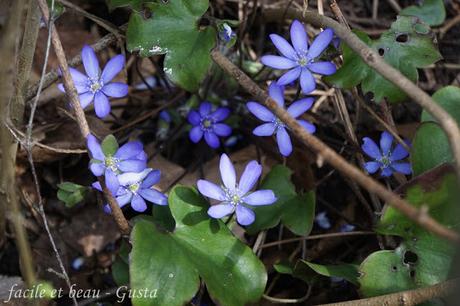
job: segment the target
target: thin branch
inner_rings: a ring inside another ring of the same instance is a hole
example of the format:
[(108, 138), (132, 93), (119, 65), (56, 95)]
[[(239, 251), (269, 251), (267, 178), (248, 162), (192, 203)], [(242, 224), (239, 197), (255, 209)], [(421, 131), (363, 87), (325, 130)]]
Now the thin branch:
[[(59, 63), (59, 66), (62, 73), (64, 87), (67, 95), (75, 112), (76, 119), (81, 133), (85, 139), (91, 133), (83, 110), (80, 104), (78, 95), (71, 75), (68, 68), (68, 65), (58, 32), (54, 26), (51, 30), (51, 39), (54, 50)], [(105, 185), (105, 182), (102, 176), (98, 178), (102, 188), (106, 199), (111, 209), (113, 217), (119, 228), (120, 232), (124, 235), (129, 235), (130, 229), (128, 222), (124, 216), (122, 211), (114, 197)], [(45, 20), (48, 25), (49, 23), (49, 11), (45, 0), (37, 0)]]
[(263, 103), (274, 112), (274, 114), (290, 128), (293, 134), (297, 136), (303, 143), (318, 153), (324, 160), (369, 191), (369, 192), (374, 193), (391, 206), (397, 209), (410, 219), (426, 229), (443, 237), (456, 242), (460, 242), (460, 236), (454, 231), (444, 226), (429, 216), (427, 212), (416, 208), (408, 203), (397, 195), (369, 176), (364, 173), (358, 168), (348, 162), (342, 157), (316, 137), (308, 133), (285, 109), (281, 107), (272, 99), (250, 78), (216, 49), (211, 52), (212, 59), (227, 73), (231, 76), (248, 92), (257, 100)]
[[(287, 10), (286, 15), (289, 18), (298, 19), (319, 27), (327, 27), (332, 28), (337, 36), (362, 58), (364, 62), (404, 92), (427, 111), (436, 119), (447, 135), (455, 161), (457, 174), (460, 178), (460, 130), (456, 122), (451, 115), (447, 112), (426, 93), (405, 76), (401, 72), (385, 62), (383, 58), (370, 48), (346, 27), (331, 18), (317, 14), (316, 12), (308, 11), (304, 13), (291, 8)], [(266, 19), (271, 20), (277, 20), (280, 15), (284, 13), (285, 8), (267, 8), (263, 12)]]
[(344, 302), (335, 303), (319, 305), (317, 306), (363, 306), (386, 305), (392, 305), (409, 306), (418, 305), (429, 300), (440, 297), (447, 296), (457, 290), (459, 285), (459, 279), (452, 280), (449, 280), (435, 285), (412, 290), (399, 292), (365, 299), (355, 300)]

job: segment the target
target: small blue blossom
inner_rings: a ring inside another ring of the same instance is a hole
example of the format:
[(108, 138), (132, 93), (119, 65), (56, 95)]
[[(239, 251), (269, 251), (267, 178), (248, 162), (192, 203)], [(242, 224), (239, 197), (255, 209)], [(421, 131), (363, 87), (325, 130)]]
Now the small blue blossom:
[[(115, 195), (118, 204), (120, 208), (129, 203), (134, 210), (138, 212), (144, 212), (147, 208), (145, 200), (158, 205), (166, 205), (168, 204), (166, 195), (152, 188), (156, 184), (159, 182), (161, 174), (160, 170), (154, 170), (150, 168), (147, 168), (142, 171), (137, 173), (132, 172), (128, 172), (118, 175), (119, 186), (120, 186)], [(101, 191), (101, 187), (98, 181), (91, 185), (96, 189)], [(110, 207), (107, 203), (103, 209), (110, 214)]]
[(99, 142), (93, 135), (89, 134), (87, 137), (87, 145), (91, 154), (90, 169), (95, 176), (99, 176), (104, 175), (107, 188), (114, 194), (116, 193), (119, 187), (119, 182), (116, 176), (122, 172), (142, 172), (146, 167), (147, 156), (143, 150), (143, 146), (141, 142), (137, 141), (128, 142), (119, 148), (115, 154), (108, 156), (105, 155)]
[(221, 26), (221, 30), (219, 32), (219, 38), (226, 43), (229, 43), (236, 35), (233, 31), (231, 27), (226, 23), (225, 23)]
[(326, 212), (324, 211), (319, 213), (318, 213), (315, 218), (315, 221), (318, 225), (320, 227), (323, 229), (327, 229), (331, 228), (331, 224)]
[[(104, 118), (109, 114), (111, 109), (108, 97), (122, 98), (128, 94), (128, 85), (117, 82), (110, 82), (124, 67), (125, 59), (123, 55), (118, 55), (110, 59), (101, 73), (98, 60), (94, 51), (90, 46), (84, 46), (81, 53), (83, 65), (86, 72), (86, 75), (73, 68), (69, 68), (71, 74), (77, 91), (79, 95), (80, 104), (84, 110), (90, 103), (94, 101), (94, 106), (96, 114), (99, 118)], [(60, 91), (65, 92), (63, 84), (57, 84)]]
[(353, 225), (347, 223), (340, 225), (340, 230), (338, 231), (343, 232), (349, 232), (353, 231), (356, 227)]
[(334, 34), (333, 30), (328, 28), (321, 32), (314, 40), (312, 44), (308, 48), (308, 38), (304, 26), (298, 20), (294, 20), (290, 29), (290, 33), (292, 45), (282, 37), (276, 34), (270, 34), (271, 40), (282, 56), (266, 55), (261, 58), (261, 62), (265, 65), (275, 69), (290, 69), (278, 81), (278, 85), (287, 85), (300, 78), (300, 85), (304, 94), (312, 92), (316, 87), (316, 83), (312, 73), (323, 75), (330, 75), (336, 73), (336, 68), (333, 63), (326, 61), (317, 61), (317, 59), (332, 41)]
[[(290, 137), (287, 132), (287, 128), (284, 123), (269, 110), (265, 107), (255, 102), (248, 102), (247, 106), (250, 112), (259, 119), (265, 122), (265, 123), (257, 127), (253, 130), (253, 134), (260, 136), (269, 136), (276, 134), (277, 141), (280, 153), (284, 156), (289, 156), (292, 151), (292, 145)], [(305, 98), (294, 102), (287, 108), (287, 111), (292, 117), (297, 118), (310, 109), (313, 104), (314, 100), (313, 98)], [(280, 107), (284, 107), (284, 87), (278, 85), (274, 82), (272, 82), (269, 87), (269, 95)], [(310, 133), (314, 133), (316, 129), (314, 125), (302, 119), (298, 119), (297, 122), (302, 126)]]
[(363, 138), (362, 150), (370, 157), (374, 159), (374, 161), (370, 161), (365, 163), (364, 167), (368, 173), (372, 174), (376, 172), (380, 169), (382, 177), (388, 177), (392, 175), (394, 171), (407, 175), (411, 174), (412, 172), (410, 163), (400, 161), (404, 159), (410, 154), (399, 142), (392, 150), (394, 140), (392, 135), (385, 131), (381, 134), (380, 143), (380, 149), (373, 140), (367, 137)]
[(262, 172), (262, 166), (255, 161), (249, 162), (240, 178), (239, 185), (236, 181), (236, 174), (235, 169), (230, 159), (226, 154), (222, 154), (220, 160), (220, 172), (223, 185), (219, 186), (206, 180), (198, 180), (197, 186), (200, 193), (207, 197), (220, 201), (220, 204), (212, 205), (208, 210), (208, 215), (217, 219), (231, 214), (236, 211), (237, 222), (244, 226), (248, 225), (254, 222), (255, 218), (255, 213), (246, 206), (251, 205), (269, 205), (274, 203), (277, 199), (272, 190), (261, 190), (250, 192), (257, 182)]
[(170, 121), (172, 120), (170, 115), (168, 111), (167, 110), (163, 110), (159, 113), (159, 117), (164, 121), (168, 123), (172, 122)]
[(220, 147), (220, 142), (218, 136), (223, 137), (229, 136), (232, 131), (231, 127), (221, 122), (229, 116), (230, 110), (224, 107), (219, 108), (213, 112), (211, 103), (207, 102), (202, 102), (199, 108), (199, 111), (191, 110), (188, 115), (188, 120), (193, 127), (190, 131), (189, 136), (192, 142), (197, 143), (203, 138), (203, 134), (206, 142), (210, 147), (215, 148)]

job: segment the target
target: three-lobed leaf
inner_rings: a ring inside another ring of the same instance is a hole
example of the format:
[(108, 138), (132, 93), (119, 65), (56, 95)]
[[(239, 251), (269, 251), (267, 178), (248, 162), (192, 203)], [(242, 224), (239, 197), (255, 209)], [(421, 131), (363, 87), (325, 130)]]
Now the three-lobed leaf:
[(443, 0), (425, 0), (410, 6), (401, 10), (399, 14), (402, 15), (416, 16), (426, 23), (431, 26), (435, 26), (439, 25), (443, 23), (446, 17), (446, 12)]
[[(361, 32), (356, 32), (359, 38), (372, 48), (376, 52), (383, 57), (386, 62), (397, 69), (413, 82), (418, 81), (418, 75), (417, 68), (423, 68), (441, 59), (441, 56), (433, 42), (433, 36), (429, 27), (420, 21), (417, 17), (409, 16), (398, 16), (397, 20), (393, 23), (390, 29), (382, 34), (380, 38), (376, 40), (372, 40), (365, 34)], [(391, 102), (400, 102), (406, 99), (406, 94), (370, 67), (354, 52), (347, 45), (343, 44), (343, 58), (344, 64), (335, 74), (326, 78), (330, 82), (339, 87), (344, 88), (350, 88), (360, 84), (364, 93), (373, 92), (375, 102), (379, 102), (386, 97)]]
[(211, 64), (210, 51), (216, 44), (216, 31), (211, 27), (200, 28), (198, 23), (208, 8), (209, 0), (196, 0), (192, 1), (182, 0), (171, 0), (166, 3), (160, 1), (153, 3), (145, 3), (144, 6), (151, 10), (152, 15), (149, 19), (139, 12), (132, 12), (127, 31), (127, 47), (130, 52), (139, 51), (141, 56), (150, 56), (158, 54), (165, 54), (164, 70), (168, 78), (181, 87), (189, 91), (197, 91)]
[(157, 228), (156, 224), (145, 220), (140, 220), (135, 224), (131, 238), (132, 246), (130, 271), (131, 289), (141, 289), (156, 290), (156, 297), (152, 299), (140, 297), (133, 298), (133, 304), (137, 306), (152, 305), (182, 305), (193, 298), (199, 288), (199, 278), (203, 279), (212, 298), (220, 304), (225, 305), (242, 305), (257, 301), (262, 295), (267, 279), (266, 271), (263, 265), (247, 246), (233, 236), (227, 227), (221, 221), (210, 219), (207, 213), (208, 204), (196, 191), (187, 187), (177, 186), (170, 192), (169, 201), (171, 212), (176, 224), (174, 232), (162, 231)]

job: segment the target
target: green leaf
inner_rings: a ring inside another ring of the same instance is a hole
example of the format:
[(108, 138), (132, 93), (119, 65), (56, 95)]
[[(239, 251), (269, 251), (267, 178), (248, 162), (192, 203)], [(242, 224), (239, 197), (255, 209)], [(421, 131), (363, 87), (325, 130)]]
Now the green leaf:
[[(363, 33), (357, 32), (357, 36), (384, 58), (387, 63), (399, 70), (407, 77), (415, 83), (418, 79), (418, 75), (417, 68), (423, 68), (441, 59), (441, 55), (436, 48), (433, 42), (433, 36), (429, 27), (417, 18), (408, 16), (398, 16), (397, 20), (393, 23), (390, 29), (382, 34), (380, 38), (376, 40), (372, 40)], [(394, 103), (402, 101), (406, 99), (406, 94), (374, 70), (365, 64), (358, 55), (349, 49), (349, 47), (343, 44), (344, 64), (335, 74), (325, 79), (338, 87), (349, 88), (360, 84), (364, 93), (372, 92), (374, 96), (374, 101), (379, 102), (386, 97), (389, 101)]]
[(339, 277), (344, 279), (358, 286), (358, 280), (359, 274), (358, 269), (358, 265), (350, 264), (325, 265), (316, 264), (303, 260), (299, 261), (304, 264), (315, 272), (323, 276), (330, 277)]
[(399, 15), (404, 15), (415, 16), (419, 18), (424, 22), (431, 26), (441, 25), (444, 21), (446, 17), (446, 12), (443, 0), (425, 0), (418, 4), (412, 5), (400, 11)]
[[(65, 8), (62, 4), (57, 1), (59, 0), (55, 0), (54, 3), (54, 8), (52, 12), (51, 13), (53, 14), (51, 14), (54, 19), (56, 19), (60, 16), (65, 12)], [(50, 11), (51, 11), (52, 3), (52, 1), (51, 0), (47, 0), (47, 3)]]
[(85, 194), (86, 196), (87, 189), (86, 187), (81, 185), (75, 184), (71, 182), (64, 182), (62, 183), (57, 185), (58, 187), (57, 197), (60, 201), (64, 202), (66, 206), (70, 208), (84, 200)]
[[(402, 243), (394, 251), (386, 250), (373, 253), (361, 264), (360, 269), (361, 276), (359, 280), (361, 286), (360, 290), (364, 296), (374, 296), (436, 284), (446, 279), (449, 273), (456, 247), (449, 242), (427, 231), (391, 207), (387, 207), (377, 228), (378, 233), (402, 237)], [(398, 192), (404, 194), (407, 201), (418, 208), (424, 205), (429, 209), (429, 215), (442, 224), (451, 228), (458, 228), (458, 216), (460, 212), (458, 189), (453, 167), (444, 165), (422, 175), (409, 182), (400, 188)]]
[(254, 223), (247, 227), (247, 230), (251, 235), (265, 229), (273, 228), (281, 221), (294, 233), (298, 235), (308, 235), (311, 230), (313, 224), (315, 205), (315, 195), (313, 190), (302, 195), (297, 195), (295, 188), (290, 179), (292, 172), (289, 168), (281, 165), (275, 165), (272, 169), (265, 177), (259, 189), (268, 189), (273, 190), (278, 200), (273, 205), (259, 206), (251, 207), (257, 216)]
[[(440, 89), (433, 94), (432, 98), (442, 107), (460, 124), (460, 88), (456, 86), (447, 86)], [(436, 121), (426, 110), (422, 110), (422, 122), (427, 121)]]
[(207, 213), (208, 203), (193, 189), (177, 185), (171, 192), (169, 198), (170, 209), (176, 223), (174, 232), (161, 231), (156, 228), (155, 224), (145, 220), (139, 220), (135, 225), (131, 236), (132, 246), (130, 272), (132, 289), (139, 289), (158, 290), (155, 300), (141, 297), (134, 297), (132, 301), (135, 306), (154, 305), (182, 305), (192, 299), (199, 287), (199, 277), (203, 278), (209, 293), (218, 304), (231, 306), (243, 305), (259, 300), (263, 293), (267, 278), (264, 266), (248, 247), (234, 237), (225, 224), (218, 220), (210, 219)]
[(106, 136), (102, 142), (101, 146), (102, 148), (102, 150), (105, 156), (113, 156), (117, 151), (119, 147), (116, 139), (113, 135), (109, 134), (111, 135)]
[(453, 162), (453, 158), (451, 152), (448, 140), (446, 135), (442, 129), (437, 123), (431, 122), (424, 122), (419, 127), (415, 135), (411, 149), (411, 159), (414, 175), (418, 175), (446, 162)]
[(204, 78), (211, 64), (210, 51), (216, 44), (216, 32), (212, 27), (198, 28), (198, 22), (209, 6), (209, 0), (197, 0), (193, 1), (181, 0), (171, 0), (166, 3), (162, 2), (144, 4), (152, 11), (152, 17), (147, 19), (142, 14), (133, 12), (130, 19), (127, 31), (127, 47), (130, 52), (139, 51), (141, 56), (150, 56), (158, 54), (166, 54), (164, 64), (164, 71), (170, 80), (188, 91), (196, 91)]

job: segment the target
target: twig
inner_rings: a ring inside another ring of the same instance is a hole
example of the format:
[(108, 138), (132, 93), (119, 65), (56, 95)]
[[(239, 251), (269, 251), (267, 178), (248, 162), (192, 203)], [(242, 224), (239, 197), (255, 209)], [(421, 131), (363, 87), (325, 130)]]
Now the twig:
[[(72, 78), (68, 68), (68, 66), (63, 48), (57, 31), (54, 26), (51, 30), (51, 41), (62, 72), (64, 87), (67, 95), (75, 112), (76, 119), (81, 133), (85, 139), (90, 134), (90, 130), (84, 113), (79, 101), (78, 95)], [(97, 177), (103, 189), (103, 192), (111, 209), (113, 217), (119, 228), (120, 232), (124, 235), (129, 234), (130, 230), (129, 224), (124, 216), (122, 211), (115, 199), (105, 185), (104, 177)], [(45, 20), (49, 25), (49, 11), (45, 0), (37, 0)]]
[(309, 298), (311, 293), (312, 287), (311, 285), (308, 285), (308, 289), (306, 294), (302, 297), (301, 298), (293, 299), (277, 298), (269, 296), (265, 294), (264, 293), (263, 298), (273, 303), (282, 304), (299, 304), (304, 302)]
[(460, 242), (460, 236), (454, 231), (445, 227), (429, 216), (426, 211), (420, 210), (411, 205), (394, 193), (386, 188), (371, 177), (365, 174), (355, 166), (349, 163), (342, 157), (316, 137), (308, 133), (285, 109), (281, 107), (262, 90), (256, 83), (218, 51), (215, 48), (211, 53), (212, 58), (222, 69), (236, 80), (248, 92), (257, 100), (264, 103), (267, 107), (271, 109), (278, 118), (283, 121), (300, 140), (306, 145), (318, 153), (324, 161), (328, 162), (335, 168), (354, 180), (369, 192), (374, 193), (389, 204), (397, 209), (410, 219), (426, 229), (443, 237), (456, 242)]
[[(323, 15), (319, 15), (315, 12), (305, 12), (305, 14), (292, 8), (287, 10), (286, 16), (290, 18), (296, 18), (312, 24), (319, 27), (328, 27), (332, 28), (337, 36), (362, 58), (364, 62), (404, 92), (433, 116), (443, 129), (448, 138), (455, 161), (457, 174), (460, 178), (460, 130), (455, 120), (438, 104), (427, 94), (405, 76), (401, 72), (385, 62), (374, 50), (370, 48), (352, 32), (344, 26), (332, 19)], [(263, 13), (268, 20), (272, 19), (277, 20), (278, 16), (284, 12), (284, 8), (266, 8)]]
[[(0, 240), (4, 239), (6, 207), (7, 205), (11, 213), (16, 242), (22, 265), (22, 274), (28, 287), (32, 287), (36, 281), (35, 272), (29, 243), (26, 230), (24, 229), (16, 187), (16, 176), (15, 159), (17, 148), (17, 144), (12, 136), (6, 128), (2, 127), (0, 132), (2, 155), (2, 161), (0, 195), (0, 219), (1, 227)], [(19, 31), (24, 5), (24, 0), (18, 0), (13, 2), (11, 9), (10, 7), (9, 17), (3, 30), (3, 37), (0, 47), (0, 53), (2, 60), (0, 67), (0, 110), (2, 125), (5, 125), (7, 117), (7, 109), (13, 90), (12, 86), (14, 78), (14, 74), (15, 52), (17, 44), (17, 39), (20, 35)]]
[(335, 238), (342, 237), (355, 236), (372, 235), (376, 235), (376, 233), (375, 232), (367, 231), (356, 231), (352, 232), (346, 232), (328, 233), (324, 234), (312, 235), (304, 237), (299, 237), (272, 242), (264, 244), (259, 247), (260, 249), (277, 246), (281, 244), (285, 244), (295, 242), (306, 240), (315, 240), (329, 238)]
[(418, 305), (434, 298), (446, 296), (458, 289), (459, 283), (459, 279), (453, 279), (435, 285), (412, 290), (404, 291), (365, 299), (343, 302), (318, 305), (319, 306), (363, 306), (386, 305), (394, 305), (407, 306)]

